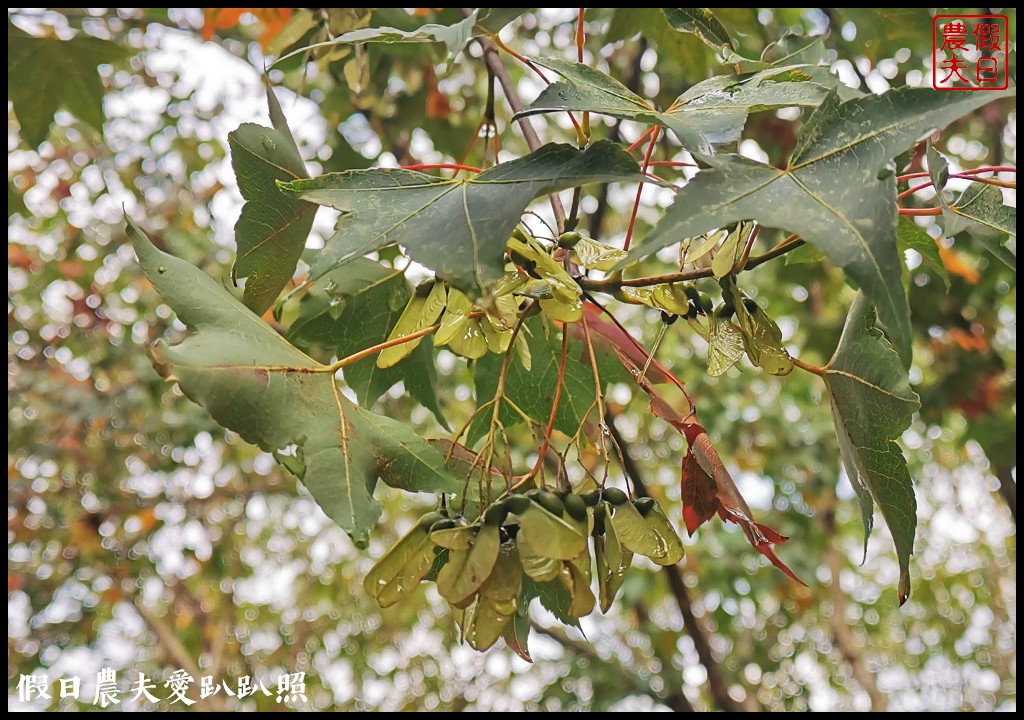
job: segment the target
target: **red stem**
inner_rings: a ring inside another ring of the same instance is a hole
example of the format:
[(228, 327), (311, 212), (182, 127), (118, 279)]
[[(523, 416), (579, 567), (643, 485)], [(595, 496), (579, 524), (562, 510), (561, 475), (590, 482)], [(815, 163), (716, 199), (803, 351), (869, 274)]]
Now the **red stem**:
[[(623, 250), (629, 251), (632, 236), (642, 194), (645, 185), (641, 183), (638, 187), (624, 243)], [(645, 155), (642, 167), (642, 172), (646, 175), (651, 161), (651, 157), (655, 148), (660, 132), (660, 126), (654, 126), (652, 133)]]
[(646, 131), (631, 145), (627, 148), (627, 152), (631, 152), (635, 150), (654, 132), (658, 129), (658, 126), (652, 126)]
[(899, 208), (899, 214), (903, 216), (940, 216), (942, 213), (942, 208), (924, 208), (920, 209), (910, 208)]
[(563, 324), (562, 329), (562, 340), (558, 376), (553, 403), (545, 431), (543, 442), (539, 450), (537, 459), (533, 468), (510, 489), (514, 490), (523, 485), (537, 475), (542, 465), (544, 457), (548, 449), (559, 404), (564, 378), (567, 358), (568, 338), (567, 326)]
[(421, 171), (419, 170), (442, 169), (447, 169), (477, 173), (483, 172), (483, 169), (458, 163), (435, 163), (431, 164), (417, 164), (401, 166), (401, 169)]
[(576, 34), (576, 42), (578, 62), (583, 63), (583, 57), (584, 41), (585, 37), (584, 32), (584, 8), (579, 8), (578, 15), (578, 22)]
[[(1016, 172), (1016, 166), (1001, 165), (999, 166), (988, 166), (964, 171), (955, 175), (957, 177), (968, 175), (974, 175), (989, 172)], [(925, 172), (916, 172), (903, 175), (897, 177), (897, 180), (901, 182), (911, 179), (925, 177), (929, 177), (931, 173)]]

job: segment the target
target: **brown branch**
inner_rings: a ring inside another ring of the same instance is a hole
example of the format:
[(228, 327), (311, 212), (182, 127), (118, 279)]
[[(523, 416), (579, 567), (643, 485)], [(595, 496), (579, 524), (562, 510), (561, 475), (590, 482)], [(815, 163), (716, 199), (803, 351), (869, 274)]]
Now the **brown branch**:
[[(481, 37), (478, 41), (483, 51), (484, 63), (500, 84), (513, 113), (519, 112), (524, 106), (519, 96), (514, 83), (507, 69), (501, 61), (497, 48), (492, 40)], [(542, 144), (538, 134), (529, 118), (523, 117), (518, 120), (524, 138), (531, 151), (537, 150)], [(564, 228), (566, 216), (565, 210), (558, 195), (553, 193), (549, 197), (553, 213), (559, 228)]]
[[(640, 278), (624, 279), (613, 277), (601, 280), (593, 280), (582, 278), (578, 280), (581, 286), (586, 290), (601, 292), (613, 292), (622, 287), (641, 287), (660, 284), (695, 280), (713, 277), (714, 273), (711, 268), (705, 268)], [(798, 239), (791, 242), (782, 244), (760, 255), (750, 258), (743, 269), (749, 270), (785, 254), (805, 244), (804, 240)]]
[[(718, 710), (726, 712), (743, 712), (744, 708), (728, 694), (728, 684), (721, 667), (715, 658), (710, 644), (709, 633), (693, 612), (692, 602), (679, 567), (674, 565), (661, 568), (666, 576), (673, 596), (682, 616), (685, 629), (693, 641), (699, 660), (706, 670), (708, 681), (708, 689)], [(615, 416), (609, 413), (605, 419), (610, 435), (621, 451), (620, 455), (624, 472), (631, 482), (637, 495), (648, 495), (645, 483), (642, 478), (639, 468), (629, 451), (628, 445), (615, 424)]]
[(1013, 478), (1012, 467), (1005, 465), (997, 465), (994, 472), (999, 482), (999, 493), (1006, 502), (1015, 525), (1016, 520), (1016, 483)]
[[(153, 631), (164, 651), (178, 667), (185, 670), (198, 682), (203, 673), (182, 644), (170, 626), (165, 622), (163, 618), (144, 604), (138, 595), (132, 598), (133, 606)], [(196, 710), (215, 712), (227, 712), (228, 709), (222, 698), (217, 695), (212, 695), (196, 704)]]
[(829, 624), (834, 636), (835, 645), (849, 666), (855, 679), (868, 696), (870, 700), (872, 712), (887, 712), (887, 696), (879, 690), (874, 674), (867, 665), (862, 654), (862, 644), (856, 637), (846, 619), (847, 598), (840, 585), (839, 579), (842, 568), (842, 558), (838, 546), (834, 507), (829, 506), (821, 515), (824, 534), (827, 539), (826, 558), (831, 577), (828, 591), (832, 609)]
[[(608, 208), (609, 183), (602, 183), (596, 194), (597, 204), (595, 210), (589, 216), (588, 227), (590, 236), (597, 239), (601, 237), (604, 221)], [(636, 48), (630, 67), (630, 71), (624, 83), (630, 90), (636, 92), (639, 86), (642, 72), (641, 59), (649, 44), (645, 37), (637, 39)], [(617, 119), (610, 133), (610, 139), (615, 142), (622, 141), (621, 132), (622, 119)]]
[(591, 662), (615, 668), (629, 683), (633, 692), (650, 697), (656, 701), (664, 704), (676, 712), (694, 712), (695, 710), (681, 690), (671, 692), (664, 697), (652, 691), (649, 683), (612, 660), (602, 657), (591, 644), (578, 641), (570, 637), (560, 628), (550, 628), (531, 620), (531, 626), (537, 633), (545, 636), (557, 642), (565, 649), (580, 657), (587, 658)]
[[(673, 669), (672, 657), (676, 643), (667, 644), (659, 641), (655, 634), (661, 632), (666, 632), (676, 639), (682, 634), (679, 632), (662, 628), (652, 621), (646, 605), (639, 600), (634, 603), (633, 608), (638, 624), (648, 636), (651, 642), (652, 652), (665, 671), (669, 671)], [(674, 677), (669, 681), (667, 672), (660, 673), (666, 689), (666, 696), (665, 703), (676, 712), (694, 711), (692, 705), (686, 697), (683, 688), (681, 676)], [(687, 711), (681, 708), (690, 708)]]

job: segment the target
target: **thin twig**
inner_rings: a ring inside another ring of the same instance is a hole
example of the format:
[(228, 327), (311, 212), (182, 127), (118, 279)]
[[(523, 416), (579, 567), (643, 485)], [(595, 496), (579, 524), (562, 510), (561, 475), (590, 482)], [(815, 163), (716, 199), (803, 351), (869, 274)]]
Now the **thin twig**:
[[(486, 65), (500, 84), (513, 113), (519, 112), (524, 106), (519, 96), (508, 70), (501, 61), (497, 47), (492, 40), (482, 37), (479, 41), (482, 48), (484, 61)], [(522, 116), (518, 121), (527, 145), (531, 151), (539, 149), (542, 143), (530, 119)], [(566, 216), (565, 210), (557, 193), (549, 196), (553, 213), (560, 228), (564, 227)]]
[[(713, 269), (705, 268), (647, 277), (624, 279), (613, 277), (602, 280), (594, 280), (583, 278), (577, 280), (585, 290), (601, 292), (612, 292), (622, 287), (642, 287), (660, 284), (695, 280), (713, 277)], [(798, 239), (788, 244), (781, 245), (761, 255), (750, 258), (744, 267), (746, 271), (787, 253), (805, 244), (802, 239)]]
[[(887, 697), (878, 687), (874, 673), (868, 667), (862, 654), (862, 642), (857, 639), (846, 618), (847, 596), (840, 586), (839, 580), (842, 567), (842, 559), (838, 546), (834, 507), (829, 506), (821, 514), (824, 534), (828, 541), (826, 549), (826, 557), (831, 576), (828, 593), (832, 606), (832, 613), (829, 619), (829, 625), (832, 630), (836, 646), (850, 667), (854, 677), (870, 699), (872, 712), (887, 712)], [(834, 506), (834, 500), (829, 500), (830, 504)]]
[[(706, 670), (709, 691), (718, 709), (725, 712), (743, 712), (743, 707), (728, 694), (728, 684), (720, 666), (714, 657), (709, 638), (709, 633), (693, 612), (692, 603), (681, 572), (677, 565), (662, 567), (662, 571), (666, 576), (673, 596), (682, 616), (685, 629), (693, 641), (699, 660)], [(621, 456), (624, 473), (632, 482), (636, 495), (645, 497), (648, 493), (638, 466), (629, 451), (628, 445), (615, 424), (615, 416), (610, 412), (606, 419), (606, 424), (613, 440), (621, 450)]]
[[(145, 605), (138, 595), (132, 598), (134, 607), (153, 631), (164, 650), (177, 667), (185, 670), (197, 681), (203, 673), (169, 625), (165, 622), (163, 618)], [(210, 696), (202, 701), (204, 705), (203, 709), (215, 712), (227, 712), (227, 708), (222, 698), (215, 696)]]
[(596, 664), (612, 666), (615, 670), (618, 676), (626, 680), (636, 693), (646, 695), (658, 702), (663, 703), (675, 712), (695, 712), (693, 707), (681, 691), (677, 691), (665, 696), (661, 696), (651, 691), (650, 682), (635, 675), (626, 668), (612, 660), (602, 657), (591, 644), (573, 639), (560, 629), (547, 627), (531, 620), (531, 626), (534, 631), (553, 640), (578, 657), (585, 658)]

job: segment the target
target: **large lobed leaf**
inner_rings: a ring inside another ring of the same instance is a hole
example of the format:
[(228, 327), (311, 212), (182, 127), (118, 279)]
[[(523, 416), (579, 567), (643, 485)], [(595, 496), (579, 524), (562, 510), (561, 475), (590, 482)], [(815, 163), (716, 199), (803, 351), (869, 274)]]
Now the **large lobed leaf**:
[(387, 26), (371, 27), (354, 30), (325, 41), (302, 47), (287, 54), (275, 61), (275, 65), (290, 58), (308, 53), (312, 50), (345, 45), (354, 45), (370, 43), (395, 44), (444, 43), (449, 65), (474, 37), (495, 34), (504, 26), (524, 13), (528, 9), (512, 8), (480, 8), (470, 13), (462, 20), (452, 25), (426, 24), (409, 31)]
[(817, 106), (828, 94), (828, 88), (815, 82), (798, 66), (775, 68), (747, 77), (717, 76), (696, 84), (680, 96), (667, 111), (659, 111), (615, 79), (585, 64), (553, 58), (539, 58), (535, 62), (561, 75), (565, 80), (549, 85), (533, 103), (519, 113), (517, 117), (560, 111), (588, 111), (670, 128), (686, 148), (699, 153), (711, 153), (714, 146), (737, 140), (750, 112), (790, 106)]
[[(386, 341), (413, 293), (403, 273), (365, 258), (359, 259), (330, 273), (322, 284), (313, 286), (300, 303), (298, 316), (287, 332), (288, 340), (295, 342), (305, 340), (333, 350), (337, 357), (343, 358)], [(355, 391), (359, 404), (367, 408), (397, 382), (402, 381), (409, 394), (434, 414), (442, 425), (446, 424), (437, 401), (434, 356), (429, 343), (421, 343), (401, 361), (387, 368), (378, 367), (373, 355), (348, 365), (343, 370), (346, 383)]]
[[(596, 394), (593, 372), (586, 349), (579, 341), (569, 342), (564, 377), (559, 377), (561, 350), (560, 333), (538, 316), (525, 323), (522, 331), (527, 339), (530, 357), (530, 368), (525, 367), (518, 354), (510, 358), (505, 381), (504, 396), (536, 423), (543, 426), (549, 419), (556, 389), (561, 383), (561, 392), (553, 428), (570, 436), (574, 435), (589, 412), (591, 421), (599, 421), (594, 406)], [(496, 393), (504, 356), (489, 354), (476, 361), (473, 372), (478, 406), (492, 400)], [(490, 408), (480, 413), (470, 429), (470, 444), (475, 443), (490, 427), (491, 412)], [(503, 402), (498, 416), (507, 428), (521, 422), (523, 418)]]
[(1015, 271), (1016, 265), (1016, 209), (1008, 206), (1004, 203), (1002, 192), (995, 186), (979, 183), (972, 183), (953, 204), (944, 204), (943, 213), (946, 223), (945, 232), (950, 236), (966, 230), (980, 239), (998, 259)]
[(245, 203), (235, 227), (237, 254), (232, 277), (248, 278), (243, 297), (245, 304), (260, 315), (271, 306), (292, 277), (311, 229), (317, 206), (283, 194), (275, 183), (309, 177), (276, 97), (268, 85), (267, 96), (273, 129), (250, 123), (243, 124), (228, 136), (233, 168)]
[(449, 473), (439, 453), (403, 423), (368, 412), (347, 400), (326, 368), (299, 351), (199, 269), (154, 247), (144, 233), (129, 222), (128, 231), (147, 277), (191, 333), (177, 346), (160, 341), (153, 350), (154, 365), (165, 378), (174, 379), (189, 398), (206, 408), (217, 422), (267, 451), (300, 479), (323, 510), (362, 547), (382, 510), (371, 495), (378, 476), (393, 487), (418, 492), (458, 492), (462, 484)]
[(865, 531), (865, 545), (873, 523), (873, 509), (876, 502), (895, 542), (900, 567), (899, 593), (901, 604), (909, 595), (909, 558), (912, 553), (916, 526), (916, 501), (906, 462), (896, 441), (909, 425), (913, 414), (920, 406), (918, 397), (910, 387), (908, 375), (895, 351), (874, 324), (874, 312), (862, 292), (851, 309), (837, 349), (826, 369), (824, 377), (829, 396), (844, 465), (860, 501)]
[(710, 47), (716, 50), (720, 50), (724, 47), (732, 48), (734, 44), (727, 30), (718, 20), (709, 8), (663, 8), (666, 18), (675, 29), (681, 32), (688, 32), (694, 34)]
[(797, 233), (843, 269), (877, 307), (879, 317), (906, 365), (911, 355), (909, 308), (901, 282), (901, 266), (895, 240), (897, 215), (895, 178), (886, 165), (930, 130), (941, 127), (993, 100), (1014, 95), (1015, 89), (985, 93), (942, 93), (922, 88), (905, 88), (842, 103), (833, 92), (809, 119), (786, 168), (780, 169), (731, 154), (702, 158), (711, 167), (701, 172), (677, 194), (672, 206), (644, 242), (635, 247), (622, 265), (680, 241), (741, 220), (755, 219), (763, 224)]
[(69, 40), (47, 37), (33, 37), (8, 22), (8, 96), (20, 126), (20, 134), (33, 149), (46, 139), (55, 112), (62, 107), (101, 133), (105, 119), (102, 104), (104, 88), (97, 70), (98, 65), (114, 62), (132, 55), (132, 50), (109, 41), (81, 34)]
[(310, 270), (314, 281), (342, 263), (397, 242), (406, 247), (410, 257), (434, 270), (439, 277), (464, 290), (485, 287), (500, 278), (504, 271), (504, 247), (523, 213), (534, 197), (588, 183), (626, 181), (641, 182), (644, 178), (633, 159), (613, 142), (599, 141), (582, 151), (565, 144), (549, 144), (524, 157), (499, 165), (468, 179), (445, 179), (409, 170), (393, 169), (354, 170), (280, 184), (291, 195), (343, 211), (337, 231)]

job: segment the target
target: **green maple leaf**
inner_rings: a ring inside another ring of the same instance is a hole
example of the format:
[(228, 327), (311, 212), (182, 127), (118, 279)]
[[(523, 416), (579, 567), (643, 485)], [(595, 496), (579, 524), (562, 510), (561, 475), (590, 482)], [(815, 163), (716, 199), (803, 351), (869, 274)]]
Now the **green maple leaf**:
[(713, 49), (720, 50), (724, 47), (733, 48), (734, 44), (726, 29), (714, 15), (709, 8), (664, 8), (663, 11), (668, 21), (677, 31), (692, 33)]
[(131, 56), (132, 50), (109, 41), (80, 34), (70, 40), (36, 37), (22, 31), (8, 22), (8, 95), (19, 123), (21, 135), (30, 146), (36, 147), (46, 139), (55, 112), (62, 107), (101, 133), (105, 118), (102, 104), (104, 88), (96, 67)]
[[(412, 294), (409, 284), (402, 273), (365, 258), (358, 259), (329, 273), (322, 284), (314, 285), (301, 301), (298, 316), (286, 335), (292, 341), (303, 339), (333, 350), (340, 359), (385, 341), (401, 315)], [(397, 382), (402, 381), (410, 395), (431, 411), (443, 426), (448, 426), (437, 401), (434, 357), (431, 343), (420, 343), (410, 355), (395, 365), (387, 368), (378, 368), (374, 355), (346, 366), (343, 371), (346, 383), (354, 390), (360, 405), (368, 407)]]
[[(816, 66), (829, 63), (829, 54), (821, 36), (807, 37), (787, 31), (780, 39), (766, 46), (758, 60), (751, 60), (729, 49), (722, 51), (722, 62), (732, 66), (737, 73), (756, 72), (779, 66), (801, 64)], [(826, 72), (822, 74), (811, 71), (814, 76), (824, 78), (828, 72), (827, 68), (818, 68)]]
[(504, 26), (524, 13), (528, 9), (506, 8), (476, 9), (462, 20), (452, 25), (424, 24), (409, 31), (387, 26), (362, 28), (345, 33), (329, 40), (302, 47), (275, 60), (275, 65), (294, 56), (307, 54), (311, 50), (339, 46), (371, 43), (394, 44), (444, 43), (449, 64), (462, 51), (472, 38), (496, 33)]
[(982, 93), (945, 93), (923, 88), (903, 88), (878, 96), (870, 96), (841, 103), (834, 91), (809, 119), (786, 168), (780, 169), (731, 154), (701, 158), (710, 168), (702, 171), (676, 195), (675, 201), (648, 237), (632, 250), (621, 266), (680, 241), (738, 221), (756, 219), (764, 225), (797, 233), (846, 272), (876, 306), (880, 319), (906, 365), (912, 353), (908, 303), (901, 282), (901, 265), (896, 243), (896, 179), (887, 166), (892, 158), (915, 143), (926, 132), (943, 126), (995, 99), (1013, 95), (1016, 90)]
[(246, 201), (235, 227), (237, 257), (232, 272), (233, 278), (247, 278), (243, 298), (245, 304), (258, 314), (265, 312), (273, 303), (292, 277), (311, 229), (317, 207), (282, 193), (275, 183), (309, 177), (276, 96), (268, 85), (266, 92), (273, 129), (250, 123), (243, 124), (228, 136), (232, 162), (241, 194)]
[(314, 281), (342, 263), (397, 242), (405, 246), (410, 257), (434, 270), (439, 277), (465, 290), (486, 286), (503, 276), (505, 244), (531, 200), (541, 195), (593, 182), (644, 181), (634, 160), (613, 142), (600, 141), (581, 151), (568, 145), (549, 144), (524, 157), (498, 165), (468, 179), (446, 179), (408, 170), (376, 169), (347, 171), (279, 185), (294, 196), (344, 211), (337, 231), (310, 270)]
[(861, 292), (852, 306), (837, 349), (825, 370), (824, 378), (830, 401), (844, 466), (860, 501), (865, 532), (865, 548), (873, 523), (873, 510), (876, 503), (894, 539), (900, 567), (899, 593), (901, 605), (909, 595), (909, 559), (912, 554), (916, 527), (916, 501), (906, 462), (896, 441), (910, 424), (913, 415), (920, 406), (919, 398), (910, 386), (908, 375), (895, 351), (874, 324), (874, 311)]
[[(527, 339), (530, 357), (530, 369), (526, 368), (517, 354), (510, 358), (505, 383), (505, 397), (532, 420), (541, 425), (545, 425), (550, 415), (556, 388), (561, 384), (561, 392), (553, 428), (573, 437), (589, 410), (591, 422), (600, 422), (594, 403), (596, 395), (594, 376), (586, 348), (578, 341), (569, 341), (564, 377), (558, 377), (561, 357), (561, 340), (559, 332), (537, 316), (526, 322), (522, 331)], [(475, 362), (473, 370), (477, 402), (479, 406), (494, 398), (504, 357), (489, 353)], [(482, 437), (490, 426), (491, 411), (489, 409), (478, 415), (479, 419), (471, 425), (469, 433), (470, 445)], [(503, 403), (498, 416), (507, 428), (524, 421), (522, 416)]]
[(188, 337), (176, 346), (160, 341), (153, 350), (154, 365), (164, 377), (175, 379), (186, 396), (206, 408), (217, 422), (267, 451), (301, 480), (325, 513), (352, 536), (357, 545), (363, 546), (382, 509), (372, 496), (377, 477), (394, 487), (415, 492), (458, 492), (463, 484), (449, 473), (439, 453), (403, 423), (368, 412), (345, 399), (328, 369), (302, 353), (199, 269), (154, 247), (144, 233), (129, 222), (128, 231), (147, 277), (190, 332)]
[(1016, 209), (1005, 205), (1002, 193), (996, 186), (980, 183), (973, 183), (952, 203), (944, 203), (943, 214), (945, 221), (945, 231), (949, 237), (965, 230), (981, 240), (992, 254), (1012, 269), (1016, 269)]
[(896, 237), (898, 248), (902, 251), (912, 249), (921, 255), (923, 260), (942, 281), (947, 291), (951, 288), (949, 274), (941, 258), (936, 240), (910, 218), (903, 217), (899, 220)]
[(534, 62), (561, 75), (566, 80), (549, 85), (533, 103), (518, 113), (517, 117), (561, 111), (588, 111), (670, 128), (686, 148), (702, 153), (711, 153), (713, 146), (737, 140), (750, 112), (793, 106), (817, 106), (828, 94), (828, 89), (816, 82), (798, 66), (770, 69), (748, 77), (717, 76), (697, 84), (678, 97), (670, 108), (662, 112), (613, 78), (584, 64), (553, 58), (539, 58)]

